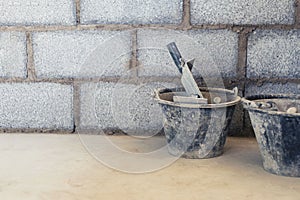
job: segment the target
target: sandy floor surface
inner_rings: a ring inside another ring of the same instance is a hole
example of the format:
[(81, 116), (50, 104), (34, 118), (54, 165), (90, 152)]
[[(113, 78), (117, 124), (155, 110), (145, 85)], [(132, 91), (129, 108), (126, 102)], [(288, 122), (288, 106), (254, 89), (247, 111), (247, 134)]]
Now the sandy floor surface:
[[(104, 199), (189, 199), (230, 200), (234, 199), (241, 200), (245, 199), (282, 200), (300, 200), (300, 178), (283, 177), (270, 174), (264, 171), (262, 167), (261, 159), (255, 139), (239, 138), (228, 138), (224, 154), (218, 158), (199, 160), (179, 159), (169, 166), (151, 173), (131, 174), (118, 171), (107, 167), (91, 156), (82, 144), (78, 135), (34, 134), (1, 134), (0, 139), (0, 200), (71, 200), (75, 199), (82, 200), (89, 199), (93, 200)], [(135, 148), (136, 152), (143, 151), (135, 147), (131, 140), (124, 136), (112, 136), (116, 142), (120, 141), (125, 149)], [(143, 145), (146, 149), (150, 149), (163, 142), (163, 137)], [(123, 161), (116, 156), (116, 160)], [(106, 152), (108, 156), (111, 152)]]

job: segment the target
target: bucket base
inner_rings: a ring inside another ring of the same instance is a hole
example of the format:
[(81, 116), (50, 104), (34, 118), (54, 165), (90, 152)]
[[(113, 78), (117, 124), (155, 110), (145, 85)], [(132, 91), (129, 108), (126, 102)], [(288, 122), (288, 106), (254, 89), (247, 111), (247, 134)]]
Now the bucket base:
[[(265, 155), (267, 154), (263, 154), (263, 166), (264, 170), (268, 172), (276, 175), (292, 177), (300, 177), (300, 165), (298, 160), (283, 159), (283, 157), (280, 158), (282, 159), (273, 159), (275, 158), (269, 155), (271, 154)], [(261, 150), (264, 152), (267, 150)]]
[(184, 153), (182, 156), (182, 158), (193, 159), (205, 159), (217, 157), (222, 155), (223, 154), (223, 150), (218, 150), (220, 151), (212, 152), (211, 152), (205, 156), (200, 155), (198, 151), (188, 152)]
[(179, 152), (169, 147), (168, 150), (169, 153), (174, 156), (179, 156), (183, 158), (190, 159), (207, 159), (217, 157), (222, 155), (224, 151), (222, 150), (214, 151), (210, 152), (207, 154), (202, 154), (198, 152), (200, 151), (192, 151), (186, 152), (182, 154), (178, 153)]
[(264, 165), (263, 169), (268, 172), (273, 174), (281, 176), (294, 177), (300, 177), (300, 171), (298, 170), (294, 170), (298, 168), (296, 168), (292, 167), (294, 168), (288, 168), (276, 170), (268, 168), (267, 169)]
[(199, 145), (200, 144), (194, 142), (192, 143), (193, 145), (189, 147), (186, 151), (183, 151), (184, 148), (182, 144), (184, 143), (179, 141), (173, 142), (175, 141), (169, 142), (168, 149), (169, 153), (174, 156), (181, 156), (182, 158), (191, 159), (205, 159), (217, 157), (223, 154), (224, 145), (226, 141), (226, 135), (221, 135), (218, 141), (215, 144), (214, 140), (210, 141), (205, 144)]

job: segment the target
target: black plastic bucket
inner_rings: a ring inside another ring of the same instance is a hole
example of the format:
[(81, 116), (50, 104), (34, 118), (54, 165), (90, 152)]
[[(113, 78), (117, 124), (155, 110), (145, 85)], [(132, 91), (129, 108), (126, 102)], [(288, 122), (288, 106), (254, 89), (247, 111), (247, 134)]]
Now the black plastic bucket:
[[(284, 95), (259, 95), (243, 98), (242, 100), (244, 108), (248, 110), (253, 128), (258, 142), (263, 161), (263, 166), (265, 170), (271, 173), (279, 175), (296, 177), (300, 177), (300, 100), (300, 96)], [(293, 112), (289, 114), (289, 109), (293, 108)]]
[[(209, 158), (218, 156), (223, 153), (223, 148), (225, 143), (229, 125), (231, 121), (234, 110), (236, 104), (238, 104), (241, 98), (236, 95), (233, 91), (229, 90), (214, 88), (209, 88), (209, 90), (202, 88), (200, 88), (204, 98), (208, 99), (208, 104), (187, 104), (177, 103), (173, 101), (173, 96), (182, 94), (183, 89), (160, 89), (156, 91), (156, 98), (162, 109), (163, 113), (163, 118), (164, 132), (167, 139), (169, 153), (175, 156), (181, 156), (187, 158)], [(211, 101), (216, 97), (221, 97), (221, 103), (216, 104)]]

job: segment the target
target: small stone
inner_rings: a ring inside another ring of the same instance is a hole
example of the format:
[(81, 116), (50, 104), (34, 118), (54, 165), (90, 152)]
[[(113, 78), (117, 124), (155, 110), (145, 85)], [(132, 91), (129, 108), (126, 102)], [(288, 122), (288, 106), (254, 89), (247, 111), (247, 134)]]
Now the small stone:
[(222, 100), (221, 99), (220, 97), (215, 97), (213, 100), (214, 103), (216, 104), (220, 104)]
[(250, 107), (257, 108), (258, 108), (258, 105), (254, 102), (250, 102)]
[(297, 113), (297, 108), (295, 107), (290, 107), (287, 111), (287, 113), (291, 114), (296, 113)]
[(270, 111), (278, 111), (278, 108), (275, 102), (270, 101), (268, 102), (258, 102), (258, 108), (263, 109)]

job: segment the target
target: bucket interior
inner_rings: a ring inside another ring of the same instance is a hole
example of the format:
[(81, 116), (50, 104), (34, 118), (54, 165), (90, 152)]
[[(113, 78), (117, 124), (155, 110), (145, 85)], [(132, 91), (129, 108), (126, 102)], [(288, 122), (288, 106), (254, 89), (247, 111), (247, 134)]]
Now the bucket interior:
[[(216, 104), (212, 102), (214, 98), (219, 97), (221, 98), (221, 102), (223, 103), (226, 103), (234, 101), (238, 99), (238, 98), (234, 93), (233, 91), (224, 89), (214, 88), (200, 88), (200, 90), (203, 96), (208, 100), (208, 104)], [(174, 96), (186, 96), (186, 94), (183, 88), (177, 88), (175, 89), (163, 89), (158, 92), (158, 96), (160, 100), (168, 101), (170, 102), (174, 102), (173, 99)]]
[(288, 112), (289, 109), (295, 109), (296, 113), (300, 113), (300, 98), (296, 96), (276, 95), (259, 95), (255, 96), (252, 96), (245, 98), (244, 103), (248, 106), (252, 108), (255, 108), (263, 110), (269, 110), (281, 112)]

